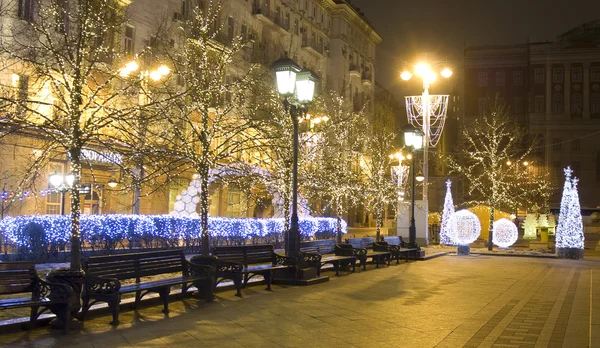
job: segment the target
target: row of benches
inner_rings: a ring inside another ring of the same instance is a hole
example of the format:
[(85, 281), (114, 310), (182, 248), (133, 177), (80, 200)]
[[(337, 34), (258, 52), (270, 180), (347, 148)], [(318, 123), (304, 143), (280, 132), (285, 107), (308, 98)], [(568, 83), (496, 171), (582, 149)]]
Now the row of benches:
[[(342, 266), (351, 266), (354, 271), (357, 260), (365, 270), (367, 261), (371, 259), (378, 268), (381, 263), (389, 264), (392, 259), (400, 260), (404, 256), (407, 262), (411, 254), (416, 260), (417, 250), (401, 248), (401, 239), (389, 239), (383, 242), (374, 242), (372, 238), (349, 239), (347, 244), (336, 244), (334, 240), (324, 240), (301, 243), (301, 252), (298, 258), (287, 257), (276, 254), (271, 245), (251, 245), (216, 247), (212, 249), (212, 256), (195, 256), (188, 262), (182, 250), (161, 251), (90, 257), (84, 260), (83, 267), (85, 274), (82, 295), (82, 312), (79, 318), (83, 322), (90, 307), (97, 302), (106, 302), (112, 312), (112, 324), (118, 324), (119, 309), (122, 294), (135, 293), (134, 309), (146, 294), (157, 293), (163, 301), (163, 312), (168, 312), (168, 297), (172, 286), (180, 286), (184, 295), (193, 284), (208, 300), (212, 302), (216, 285), (223, 280), (232, 280), (236, 287), (236, 295), (241, 297), (241, 290), (253, 276), (263, 276), (270, 291), (275, 272), (287, 270), (295, 274), (299, 268), (315, 267), (319, 276), (323, 265), (332, 264), (337, 276)], [(65, 284), (51, 283), (38, 277), (32, 262), (2, 262), (0, 266), (0, 294), (32, 293), (31, 298), (8, 299), (0, 300), (0, 308), (31, 307), (30, 322), (32, 326), (42, 312), (50, 310), (59, 316), (67, 333), (70, 319), (69, 304), (72, 294), (71, 288)], [(158, 279), (147, 278), (166, 274), (177, 275)]]

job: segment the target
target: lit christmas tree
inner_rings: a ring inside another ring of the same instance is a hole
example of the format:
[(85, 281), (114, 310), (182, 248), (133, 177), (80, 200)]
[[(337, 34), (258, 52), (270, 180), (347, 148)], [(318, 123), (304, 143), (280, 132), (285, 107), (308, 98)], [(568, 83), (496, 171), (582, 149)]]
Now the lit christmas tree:
[(537, 219), (535, 214), (534, 213), (531, 213), (527, 214), (523, 224), (524, 230), (524, 234), (523, 238), (528, 239), (535, 239), (537, 238), (537, 234), (536, 229), (538, 225), (538, 219)]
[(556, 231), (556, 246), (559, 257), (564, 258), (572, 258), (577, 259), (583, 257), (584, 241), (583, 224), (577, 188), (578, 178), (571, 178), (572, 170), (568, 167), (564, 170), (565, 176), (565, 180), (558, 224)]
[(455, 212), (451, 190), (451, 181), (448, 179), (446, 182), (446, 187), (447, 187), (442, 215), (442, 219), (440, 231), (440, 244), (451, 245), (455, 245), (456, 243), (450, 236), (448, 226), (448, 222), (451, 215)]

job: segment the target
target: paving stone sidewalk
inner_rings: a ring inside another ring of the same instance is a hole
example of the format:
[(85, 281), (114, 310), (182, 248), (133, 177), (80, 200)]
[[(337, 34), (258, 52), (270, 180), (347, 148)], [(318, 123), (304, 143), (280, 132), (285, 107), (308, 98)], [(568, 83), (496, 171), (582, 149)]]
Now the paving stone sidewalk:
[(308, 287), (273, 287), (273, 292), (266, 292), (263, 286), (246, 288), (243, 299), (233, 296), (234, 291), (220, 292), (216, 301), (210, 304), (194, 298), (171, 301), (168, 319), (160, 311), (161, 305), (141, 308), (137, 311), (123, 310), (120, 315), (121, 323), (116, 329), (109, 326), (110, 316), (97, 317), (86, 322), (83, 330), (66, 335), (44, 327), (0, 336), (0, 344), (7, 347), (264, 347), (573, 347), (600, 346), (600, 262), (528, 258), (481, 256), (445, 256), (423, 262), (413, 262), (376, 269), (370, 265), (367, 271), (336, 277), (330, 272), (330, 282)]

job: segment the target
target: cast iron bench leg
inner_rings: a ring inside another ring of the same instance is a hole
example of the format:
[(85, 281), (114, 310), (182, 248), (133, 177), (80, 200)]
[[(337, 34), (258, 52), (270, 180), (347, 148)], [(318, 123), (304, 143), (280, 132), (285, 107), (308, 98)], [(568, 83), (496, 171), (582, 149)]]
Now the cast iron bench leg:
[(120, 299), (120, 293), (119, 295), (112, 299), (108, 301), (108, 305), (112, 312), (113, 320), (110, 324), (113, 325), (118, 325), (119, 323), (119, 318), (118, 320), (119, 315)]
[(336, 276), (339, 276), (340, 261), (338, 260), (333, 263), (336, 274)]
[(266, 282), (267, 282), (267, 286), (266, 290), (271, 291), (271, 287), (272, 277), (273, 274), (272, 271), (268, 271), (262, 276), (264, 277)]
[(240, 274), (235, 276), (234, 277), (233, 281), (234, 283), (237, 291), (235, 296), (242, 297), (241, 289), (242, 287), (242, 275)]
[(352, 268), (352, 272), (355, 272), (356, 260), (357, 259), (353, 259), (351, 262)]
[(170, 291), (170, 287), (168, 286), (161, 288), (160, 292), (159, 290), (159, 295), (163, 302), (163, 305), (164, 307), (162, 311), (165, 314), (169, 312), (168, 305), (168, 299)]

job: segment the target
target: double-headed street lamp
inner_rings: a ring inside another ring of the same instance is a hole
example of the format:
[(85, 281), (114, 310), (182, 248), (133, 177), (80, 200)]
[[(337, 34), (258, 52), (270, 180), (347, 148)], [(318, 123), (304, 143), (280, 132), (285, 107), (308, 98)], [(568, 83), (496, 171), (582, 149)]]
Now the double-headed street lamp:
[(405, 146), (412, 149), (411, 162), (411, 216), (409, 230), (409, 244), (413, 247), (416, 243), (416, 236), (415, 213), (415, 179), (420, 182), (425, 179), (424, 175), (420, 172), (415, 176), (415, 151), (422, 148), (423, 142), (423, 133), (419, 130), (410, 125), (406, 125), (403, 129)]
[[(448, 95), (430, 95), (429, 92), (430, 85), (437, 80), (437, 72), (433, 70), (429, 64), (425, 63), (419, 63), (414, 68), (413, 72), (406, 70), (401, 73), (400, 77), (406, 81), (411, 79), (414, 75), (421, 79), (423, 84), (423, 91), (421, 96), (405, 96), (407, 113), (410, 124), (422, 128), (423, 134), (423, 154), (424, 152), (423, 165), (424, 180), (423, 187), (423, 199), (427, 212), (428, 208), (427, 202), (428, 198), (428, 150), (429, 146), (435, 146), (439, 140), (442, 132), (447, 112), (448, 102)], [(439, 72), (442, 77), (447, 79), (451, 77), (453, 73), (448, 67), (443, 67)]]
[[(275, 70), (278, 90), (279, 94), (283, 97), (283, 104), (286, 110), (290, 114), (293, 124), (293, 156), (292, 179), (292, 208), (290, 225), (285, 242), (285, 251), (287, 256), (296, 256), (300, 249), (300, 235), (297, 210), (298, 200), (298, 185), (297, 181), (298, 169), (298, 149), (299, 145), (298, 118), (303, 116), (314, 97), (315, 87), (318, 78), (315, 74), (308, 70), (304, 70), (290, 58), (285, 57), (277, 60), (272, 64), (272, 68)], [(294, 97), (292, 102), (289, 100), (293, 95)]]
[(49, 183), (53, 186), (55, 191), (61, 193), (61, 215), (65, 215), (65, 193), (71, 190), (75, 179), (75, 175), (71, 173), (64, 176), (58, 172), (54, 172), (49, 178)]
[[(138, 98), (138, 103), (140, 107), (140, 117), (142, 119), (141, 110), (148, 102), (148, 97), (147, 90), (148, 80), (155, 82), (157, 82), (170, 74), (171, 69), (165, 65), (159, 65), (155, 70), (145, 70), (141, 71), (139, 76), (140, 80), (140, 90)], [(137, 171), (138, 176), (132, 201), (132, 214), (139, 214), (140, 210), (141, 182), (145, 175), (143, 163), (139, 160)], [(119, 69), (119, 75), (124, 78), (128, 77), (135, 73), (140, 69), (139, 64), (135, 61), (131, 61), (124, 66), (123, 68)], [(145, 133), (145, 125), (141, 125), (140, 133)], [(142, 134), (139, 138), (143, 138), (146, 134)], [(139, 146), (142, 145), (140, 140)]]

